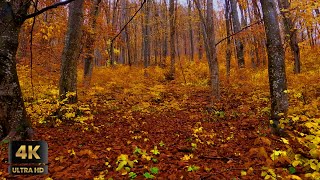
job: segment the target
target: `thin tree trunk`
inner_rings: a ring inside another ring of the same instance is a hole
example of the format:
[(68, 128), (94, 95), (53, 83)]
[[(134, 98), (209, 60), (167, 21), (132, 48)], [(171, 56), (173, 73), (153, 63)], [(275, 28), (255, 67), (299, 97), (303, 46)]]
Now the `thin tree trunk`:
[(287, 84), (285, 67), (285, 63), (284, 50), (281, 41), (281, 37), (276, 8), (275, 4), (273, 0), (260, 0), (263, 12), (263, 17), (264, 21), (267, 40), (268, 64), (269, 83), (270, 87), (271, 101), (271, 120), (273, 120), (273, 128), (274, 132), (278, 134), (280, 132), (279, 121), (281, 118), (286, 116), (288, 109), (289, 104), (288, 103), (288, 96), (286, 92), (287, 88)]
[[(232, 19), (233, 25), (233, 32), (239, 32), (241, 30), (241, 26), (239, 20), (237, 8), (237, 1), (235, 0), (230, 0), (231, 4)], [(236, 38), (235, 40), (236, 48), (236, 52), (238, 64), (239, 69), (240, 68), (244, 68), (245, 64), (244, 55), (244, 46), (240, 38)]]
[(175, 0), (170, 0), (169, 3), (169, 11), (170, 33), (170, 69), (168, 77), (169, 80), (173, 80), (175, 75), (175, 18), (176, 18), (174, 13), (175, 5)]
[[(117, 19), (117, 9), (119, 0), (114, 0), (113, 6), (112, 19), (112, 27), (115, 32), (117, 29), (116, 21)], [(114, 49), (115, 42), (113, 40), (110, 45), (110, 51), (109, 49), (110, 55), (110, 65), (113, 66), (115, 62), (115, 58)]]
[(201, 22), (199, 22), (198, 35), (198, 52), (199, 60), (202, 60), (203, 56), (203, 47), (202, 43), (203, 45), (202, 41), (203, 39), (201, 33), (202, 35), (201, 31), (203, 31), (202, 28), (203, 28), (201, 24)]
[(202, 14), (200, 4), (198, 0), (194, 1), (198, 10), (203, 26), (203, 32), (205, 44), (206, 54), (209, 66), (210, 77), (211, 91), (211, 102), (212, 106), (215, 100), (220, 100), (220, 95), (219, 74), (219, 69), (216, 51), (215, 42), (215, 36), (213, 19), (213, 0), (207, 0), (206, 20)]
[(168, 33), (167, 35), (168, 29), (168, 25), (167, 21), (168, 21), (167, 9), (167, 5), (166, 0), (163, 0), (163, 15), (164, 21), (163, 26), (165, 30), (164, 29), (163, 37), (164, 35), (163, 40), (163, 46), (162, 57), (161, 61), (162, 61), (160, 65), (161, 67), (165, 67), (164, 66), (166, 62), (166, 59), (168, 55)]
[[(82, 11), (84, 0), (78, 0), (70, 3), (69, 8), (68, 27), (67, 34), (65, 40), (65, 44), (62, 55), (62, 61), (60, 71), (61, 75), (59, 85), (59, 94), (61, 99), (65, 99), (68, 92), (77, 93), (77, 70), (78, 60), (80, 53), (80, 44), (82, 34), (83, 14), (83, 9)], [(69, 103), (77, 103), (77, 94), (70, 96)]]
[(279, 5), (280, 11), (282, 15), (284, 24), (284, 28), (286, 36), (286, 40), (289, 44), (291, 48), (291, 50), (294, 56), (294, 73), (297, 74), (301, 72), (300, 67), (300, 50), (298, 44), (297, 35), (297, 31), (294, 27), (294, 24), (287, 10), (290, 8), (290, 4), (288, 0), (277, 0), (279, 1)]
[[(227, 38), (226, 53), (226, 72), (228, 78), (230, 75), (231, 59), (231, 39), (229, 38)], [(225, 17), (226, 27), (227, 37), (229, 37), (231, 33), (230, 32), (231, 27), (230, 26), (230, 2), (229, 0), (225, 0)]]
[(192, 11), (192, 7), (191, 0), (188, 0), (188, 9), (189, 23), (188, 21), (189, 29), (190, 45), (190, 56), (191, 54), (190, 59), (192, 61), (194, 61), (194, 42), (193, 37), (194, 39), (193, 35), (192, 22), (192, 17), (191, 13)]
[(144, 68), (147, 68), (149, 66), (150, 60), (150, 26), (149, 22), (150, 18), (150, 3), (151, 2), (147, 1), (144, 8), (144, 18), (143, 32), (143, 54), (144, 64)]

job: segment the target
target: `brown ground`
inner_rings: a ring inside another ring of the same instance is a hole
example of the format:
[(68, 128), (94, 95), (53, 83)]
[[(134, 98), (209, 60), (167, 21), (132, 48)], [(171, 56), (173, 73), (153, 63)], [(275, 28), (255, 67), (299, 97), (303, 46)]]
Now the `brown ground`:
[[(138, 159), (131, 171), (138, 175), (136, 179), (143, 179), (143, 173), (148, 172), (151, 167), (159, 167), (159, 173), (155, 175), (155, 179), (241, 179), (261, 179), (261, 166), (274, 165), (268, 160), (272, 150), (284, 146), (268, 130), (268, 116), (256, 116), (258, 104), (247, 104), (239, 111), (235, 111), (242, 103), (241, 97), (229, 92), (223, 91), (223, 103), (217, 105), (213, 108), (208, 108), (208, 91), (203, 88), (194, 88), (189, 94), (187, 101), (182, 103), (181, 110), (174, 110), (170, 109), (151, 113), (132, 112), (129, 118), (127, 111), (132, 106), (124, 101), (117, 104), (122, 108), (113, 110), (102, 107), (98, 104), (92, 125), (87, 126), (89, 130), (85, 130), (82, 126), (74, 124), (63, 124), (55, 128), (48, 124), (35, 126), (36, 135), (35, 140), (46, 140), (49, 146), (49, 175), (43, 176), (12, 176), (7, 174), (7, 144), (1, 146), (0, 163), (0, 176), (10, 179), (44, 179), (48, 177), (55, 179), (92, 179), (107, 169), (109, 173), (105, 173), (105, 179), (111, 177), (115, 179), (129, 179), (127, 175), (123, 175), (115, 170), (117, 157), (121, 154), (128, 154), (130, 160)], [(133, 154), (136, 146), (144, 150), (151, 156), (157, 159), (157, 162), (149, 161)], [(189, 165), (200, 166), (199, 170), (192, 172), (186, 171)], [(150, 151), (155, 146), (159, 147), (160, 155), (153, 155)], [(226, 115), (221, 117), (214, 115), (213, 110), (224, 111)], [(184, 155), (194, 154), (194, 157), (187, 161), (180, 160)], [(254, 172), (248, 172), (246, 176), (241, 176), (241, 170), (247, 171), (251, 166)], [(68, 151), (74, 149), (75, 155), (71, 155)], [(191, 142), (197, 144), (196, 148), (192, 148)], [(193, 132), (200, 127), (204, 128), (198, 132)], [(177, 94), (173, 88), (171, 96)], [(105, 162), (109, 162), (110, 168), (106, 167)], [(158, 145), (162, 141), (164, 146)], [(286, 167), (285, 162), (281, 167)]]

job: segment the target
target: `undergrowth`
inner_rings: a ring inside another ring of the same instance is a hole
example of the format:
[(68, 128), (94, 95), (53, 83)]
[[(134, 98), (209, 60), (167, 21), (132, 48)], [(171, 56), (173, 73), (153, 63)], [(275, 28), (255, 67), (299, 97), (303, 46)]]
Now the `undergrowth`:
[[(97, 111), (106, 111), (121, 112), (128, 121), (133, 118), (132, 113), (143, 113), (147, 114), (168, 111), (177, 111), (188, 110), (190, 95), (190, 91), (197, 89), (209, 92), (207, 62), (182, 62), (182, 68), (177, 68), (176, 80), (170, 82), (166, 81), (165, 76), (166, 70), (158, 67), (151, 67), (145, 70), (138, 67), (131, 67), (118, 65), (114, 68), (106, 67), (98, 67), (94, 69), (91, 86), (87, 88), (80, 83), (78, 90), (79, 103), (73, 105), (67, 104), (65, 100), (59, 100), (57, 87), (58, 77), (54, 74), (48, 78), (41, 76), (39, 72), (34, 72), (33, 89), (30, 82), (30, 67), (18, 65), (19, 76), (24, 96), (26, 109), (34, 125), (49, 125), (58, 126), (62, 123), (72, 123), (81, 124), (85, 129), (89, 122), (94, 122), (94, 116)], [(319, 81), (320, 65), (317, 61), (319, 54), (313, 53), (303, 60), (303, 72), (297, 76), (292, 73), (292, 62), (287, 62), (288, 93), (290, 106), (288, 116), (282, 119), (280, 125), (288, 131), (288, 137), (278, 139), (285, 145), (286, 149), (274, 149), (273, 153), (269, 154), (265, 166), (261, 171), (261, 176), (265, 179), (279, 179), (282, 173), (284, 164), (289, 166), (283, 178), (300, 179), (317, 179), (320, 175), (320, 85)], [(248, 118), (257, 118), (268, 117), (270, 109), (268, 78), (267, 68), (236, 70), (232, 69), (230, 78), (225, 77), (225, 68), (220, 66), (223, 103), (224, 107), (218, 107), (211, 113), (213, 119), (235, 119), (241, 116)], [(126, 174), (132, 179), (136, 177), (135, 173), (129, 171), (135, 164), (128, 159), (128, 155), (120, 155), (118, 161), (118, 170)], [(202, 141), (198, 138), (215, 136), (214, 133), (202, 131), (200, 124), (194, 128), (193, 138), (198, 139), (197, 143)], [(251, 174), (253, 169), (249, 168), (241, 172), (242, 177)], [(196, 171), (199, 166), (189, 165), (187, 171)], [(253, 150), (265, 156), (265, 151), (262, 147)], [(312, 50), (304, 50), (301, 57), (305, 57)], [(146, 172), (145, 176), (152, 177), (157, 173)], [(82, 71), (79, 75), (79, 82), (82, 82)], [(192, 154), (183, 158), (192, 159)], [(269, 144), (267, 137), (264, 142)], [(151, 172), (158, 172), (153, 168)], [(210, 145), (215, 143), (208, 141)], [(193, 148), (198, 147), (194, 143)], [(128, 168), (123, 170), (124, 166)]]

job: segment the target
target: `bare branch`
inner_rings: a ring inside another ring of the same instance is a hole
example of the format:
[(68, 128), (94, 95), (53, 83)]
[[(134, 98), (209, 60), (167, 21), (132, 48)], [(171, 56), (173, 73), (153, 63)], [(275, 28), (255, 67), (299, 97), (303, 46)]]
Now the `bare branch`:
[(140, 7), (134, 14), (130, 19), (121, 29), (118, 33), (111, 41), (112, 42), (121, 34), (124, 29), (125, 31), (125, 29), (127, 26), (134, 18), (137, 14), (143, 7), (147, 0), (145, 0), (141, 3)]
[(247, 26), (246, 26), (239, 31), (232, 34), (222, 39), (215, 44), (215, 46), (219, 45), (220, 43), (229, 38), (238, 34), (246, 29), (262, 22), (264, 20), (260, 20), (258, 21), (253, 23)]
[(56, 8), (60, 6), (62, 6), (72, 2), (76, 0), (67, 0), (65, 1), (61, 1), (63, 2), (56, 3), (50, 6), (48, 6), (38, 11), (28, 15), (23, 18), (23, 20), (25, 20), (31, 18), (32, 18), (41, 14), (51, 9)]

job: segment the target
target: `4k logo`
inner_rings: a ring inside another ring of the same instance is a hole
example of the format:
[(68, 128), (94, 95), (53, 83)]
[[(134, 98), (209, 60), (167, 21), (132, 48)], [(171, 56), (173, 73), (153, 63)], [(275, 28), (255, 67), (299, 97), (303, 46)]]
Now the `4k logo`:
[(47, 152), (48, 150), (48, 146), (46, 142), (44, 141), (11, 141), (9, 145), (9, 163), (17, 164), (24, 163), (44, 163), (44, 164), (48, 163), (48, 156)]
[(9, 173), (17, 175), (22, 174), (47, 174), (48, 172), (48, 144), (44, 141), (11, 141), (9, 144), (9, 162), (10, 164), (9, 169)]
[[(28, 156), (28, 159), (33, 159), (34, 156), (36, 159), (40, 159), (39, 154), (38, 156), (37, 151), (40, 147), (40, 145), (36, 145), (34, 148), (32, 145), (25, 146), (27, 145), (21, 145), (17, 152), (15, 156), (17, 157), (21, 157), (22, 159), (26, 159)], [(28, 151), (26, 151), (26, 147), (28, 147)]]

